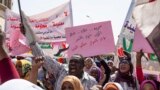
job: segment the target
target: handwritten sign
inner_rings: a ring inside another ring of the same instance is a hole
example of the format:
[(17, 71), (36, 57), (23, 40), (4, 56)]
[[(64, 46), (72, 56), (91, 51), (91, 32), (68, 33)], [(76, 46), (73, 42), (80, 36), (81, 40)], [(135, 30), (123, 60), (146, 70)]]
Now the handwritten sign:
[(115, 48), (114, 40), (112, 31), (111, 22), (109, 21), (105, 22), (102, 22), (91, 24), (86, 25), (78, 26), (67, 28), (66, 29), (66, 38), (67, 42), (70, 46), (68, 51), (68, 55), (69, 57), (74, 54), (82, 54), (84, 56), (92, 56), (102, 54), (111, 53), (109, 52), (114, 52)]
[[(65, 33), (65, 28), (67, 27), (71, 27), (72, 25), (72, 14), (71, 9), (70, 2), (67, 2), (57, 7), (43, 13), (37, 15), (31, 16), (28, 18), (30, 19), (29, 22), (31, 26), (31, 27), (34, 31), (40, 43), (41, 42), (57, 42), (64, 41), (66, 40)], [(10, 31), (15, 30), (19, 30), (20, 24), (20, 19), (19, 15), (7, 9), (6, 12), (6, 32), (10, 33)]]

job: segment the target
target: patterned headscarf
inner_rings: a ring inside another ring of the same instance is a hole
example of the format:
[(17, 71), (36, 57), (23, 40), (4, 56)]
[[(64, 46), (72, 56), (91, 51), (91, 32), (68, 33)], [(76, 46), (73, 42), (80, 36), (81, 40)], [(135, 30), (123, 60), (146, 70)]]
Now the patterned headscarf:
[(62, 85), (63, 87), (64, 82), (70, 82), (73, 86), (74, 90), (84, 90), (80, 80), (75, 76), (71, 75), (69, 75), (65, 77), (62, 82), (61, 89), (62, 90)]
[(16, 61), (16, 65), (21, 64), (22, 66), (22, 72), (24, 76), (23, 79), (24, 79), (28, 80), (29, 78), (29, 73), (28, 73), (30, 69), (31, 71), (31, 62), (27, 61), (29, 60), (22, 59), (24, 60), (18, 60)]

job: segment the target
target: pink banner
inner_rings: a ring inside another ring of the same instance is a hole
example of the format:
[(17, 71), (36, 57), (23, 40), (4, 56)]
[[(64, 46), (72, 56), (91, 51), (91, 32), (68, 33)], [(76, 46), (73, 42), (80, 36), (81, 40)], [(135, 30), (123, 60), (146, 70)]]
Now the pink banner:
[(12, 55), (18, 55), (24, 53), (31, 51), (30, 50), (29, 46), (24, 43), (26, 43), (25, 39), (26, 40), (24, 36), (19, 32), (21, 31), (17, 30), (18, 31), (14, 30), (16, 31), (12, 31), (12, 33), (10, 37), (10, 42), (9, 43), (10, 47), (10, 51)]
[[(72, 18), (71, 5), (70, 1), (69, 1), (57, 7), (42, 13), (32, 16), (30, 16), (28, 21), (31, 27), (36, 35), (37, 38), (39, 42), (57, 42), (64, 41), (66, 40), (65, 33), (65, 28), (73, 26), (72, 23)], [(20, 25), (19, 19), (20, 19), (18, 14), (15, 13), (8, 9), (6, 11), (6, 32), (10, 33), (11, 30), (14, 30), (19, 29), (19, 23)]]
[(112, 31), (111, 22), (109, 21), (105, 21), (107, 22), (102, 22), (91, 24), (86, 25), (78, 26), (67, 28), (66, 29), (66, 38), (67, 42), (70, 46), (68, 51), (68, 55), (69, 57), (74, 54), (81, 54), (86, 57), (88, 56), (92, 56), (97, 55), (110, 53), (115, 51), (115, 47), (113, 34)]

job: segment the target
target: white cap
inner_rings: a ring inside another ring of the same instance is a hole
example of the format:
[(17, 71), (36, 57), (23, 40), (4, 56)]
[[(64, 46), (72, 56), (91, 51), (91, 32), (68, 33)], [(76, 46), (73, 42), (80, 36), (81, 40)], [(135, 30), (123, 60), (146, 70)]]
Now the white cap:
[(1, 85), (0, 86), (0, 90), (43, 90), (43, 89), (36, 85), (26, 80), (22, 79), (14, 79), (7, 81)]

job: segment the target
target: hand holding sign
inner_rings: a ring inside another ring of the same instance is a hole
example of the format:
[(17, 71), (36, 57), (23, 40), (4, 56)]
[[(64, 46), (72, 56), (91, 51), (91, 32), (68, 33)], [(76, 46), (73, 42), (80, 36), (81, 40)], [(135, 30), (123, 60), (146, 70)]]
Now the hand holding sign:
[[(26, 37), (28, 41), (28, 44), (32, 44), (36, 42), (36, 38), (34, 33), (31, 27), (28, 22), (28, 20), (23, 11), (22, 13), (22, 17), (23, 21), (22, 19), (23, 23), (22, 21), (23, 24), (21, 26), (21, 31), (24, 35), (25, 34)], [(23, 30), (24, 30), (24, 31), (23, 32)]]

